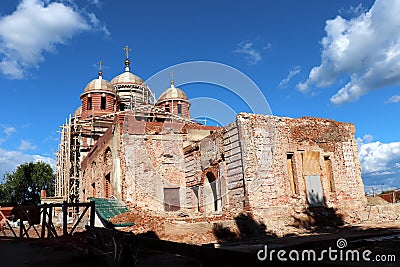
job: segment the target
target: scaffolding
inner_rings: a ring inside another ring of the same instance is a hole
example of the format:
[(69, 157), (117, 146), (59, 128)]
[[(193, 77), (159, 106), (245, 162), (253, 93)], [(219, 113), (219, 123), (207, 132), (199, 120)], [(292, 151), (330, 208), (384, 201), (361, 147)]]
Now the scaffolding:
[(65, 123), (61, 127), (60, 133), (61, 137), (59, 146), (56, 154), (57, 158), (56, 163), (56, 174), (55, 189), (56, 197), (62, 197), (64, 201), (71, 203), (80, 203), (81, 165), (82, 160), (86, 156), (97, 141), (116, 120), (123, 118), (125, 114), (131, 113), (137, 118), (150, 122), (174, 122), (188, 124), (199, 124), (196, 121), (184, 118), (157, 107), (150, 103), (144, 104), (133, 103), (130, 109), (111, 113), (100, 116), (93, 116), (83, 119), (75, 114), (73, 117), (69, 116)]
[(61, 197), (70, 203), (79, 203), (79, 190), (81, 174), (80, 171), (80, 165), (84, 157), (95, 143), (104, 133), (106, 131), (113, 121), (113, 117), (94, 117), (82, 120), (75, 116), (71, 118), (71, 117), (61, 127), (61, 137), (59, 147), (57, 152), (55, 192), (57, 197)]
[(77, 118), (75, 116), (72, 120), (71, 115), (65, 124), (61, 126), (61, 138), (58, 151), (57, 152), (57, 156), (55, 192), (57, 197), (62, 197), (66, 201), (73, 203), (79, 202), (80, 155), (80, 143), (81, 139), (80, 130), (80, 126), (77, 122)]

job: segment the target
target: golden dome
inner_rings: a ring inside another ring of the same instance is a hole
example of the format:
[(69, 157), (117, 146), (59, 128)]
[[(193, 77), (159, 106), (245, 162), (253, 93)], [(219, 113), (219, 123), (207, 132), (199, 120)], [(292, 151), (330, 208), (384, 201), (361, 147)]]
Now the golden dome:
[(99, 78), (95, 79), (88, 83), (84, 90), (83, 94), (81, 96), (88, 93), (95, 92), (107, 92), (115, 95), (116, 93), (114, 88), (111, 84), (111, 83), (106, 80), (102, 79), (100, 75)]
[(125, 72), (117, 76), (111, 80), (111, 84), (114, 86), (118, 87), (124, 85), (133, 84), (141, 86), (147, 87), (143, 80), (139, 77), (135, 75), (128, 71), (125, 71)]
[(171, 87), (165, 90), (160, 96), (157, 102), (158, 103), (159, 103), (170, 100), (181, 100), (188, 101), (188, 98), (186, 94), (180, 89), (175, 87), (173, 82), (171, 82)]

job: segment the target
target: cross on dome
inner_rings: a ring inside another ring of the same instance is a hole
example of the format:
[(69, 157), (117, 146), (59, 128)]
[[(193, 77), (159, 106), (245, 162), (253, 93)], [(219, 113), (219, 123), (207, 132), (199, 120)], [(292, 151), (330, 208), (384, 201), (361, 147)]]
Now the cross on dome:
[(125, 50), (125, 54), (126, 58), (125, 63), (126, 68), (125, 66), (125, 71), (128, 72), (130, 71), (130, 64), (129, 55), (129, 51), (133, 50), (128, 47), (130, 46), (126, 46), (123, 49)]
[(102, 68), (103, 64), (101, 60), (100, 60), (98, 64), (99, 64), (99, 71), (98, 75), (99, 73), (99, 78), (102, 78), (103, 72), (102, 73)]
[(174, 75), (173, 71), (169, 72), (171, 73), (171, 87), (174, 88)]

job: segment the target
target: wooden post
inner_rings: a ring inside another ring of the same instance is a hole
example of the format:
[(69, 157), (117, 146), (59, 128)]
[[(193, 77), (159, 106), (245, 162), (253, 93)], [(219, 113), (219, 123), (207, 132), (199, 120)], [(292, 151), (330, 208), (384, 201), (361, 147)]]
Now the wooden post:
[(45, 204), (41, 206), (42, 210), (42, 223), (41, 238), (44, 238), (45, 237), (46, 221), (47, 209), (47, 205)]
[[(48, 223), (49, 225), (53, 225), (52, 219), (53, 213), (53, 207), (51, 204), (49, 208)], [(52, 232), (51, 234), (51, 231), (48, 230), (48, 237), (52, 237), (54, 236)]]
[(23, 224), (23, 218), (22, 213), (21, 211), (19, 215), (20, 223), (20, 238), (23, 238), (24, 235), (23, 230), (24, 225)]
[(90, 201), (90, 227), (94, 227), (95, 225), (95, 203), (94, 201)]
[(67, 218), (68, 214), (67, 209), (68, 211), (67, 206), (67, 201), (63, 201), (62, 209), (63, 215), (63, 235), (66, 236), (67, 236), (68, 233), (67, 228)]

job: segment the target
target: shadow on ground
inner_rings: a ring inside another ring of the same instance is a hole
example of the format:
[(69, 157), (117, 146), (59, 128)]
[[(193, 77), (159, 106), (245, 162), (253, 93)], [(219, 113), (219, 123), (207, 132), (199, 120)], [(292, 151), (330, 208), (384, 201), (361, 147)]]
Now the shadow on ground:
[(221, 223), (214, 223), (213, 228), (213, 233), (218, 241), (236, 241), (240, 240), (244, 241), (244, 240), (253, 238), (278, 237), (274, 233), (267, 231), (265, 224), (254, 219), (254, 216), (250, 213), (241, 213), (234, 218), (235, 224), (238, 230), (237, 231), (233, 230), (229, 227), (225, 226)]

